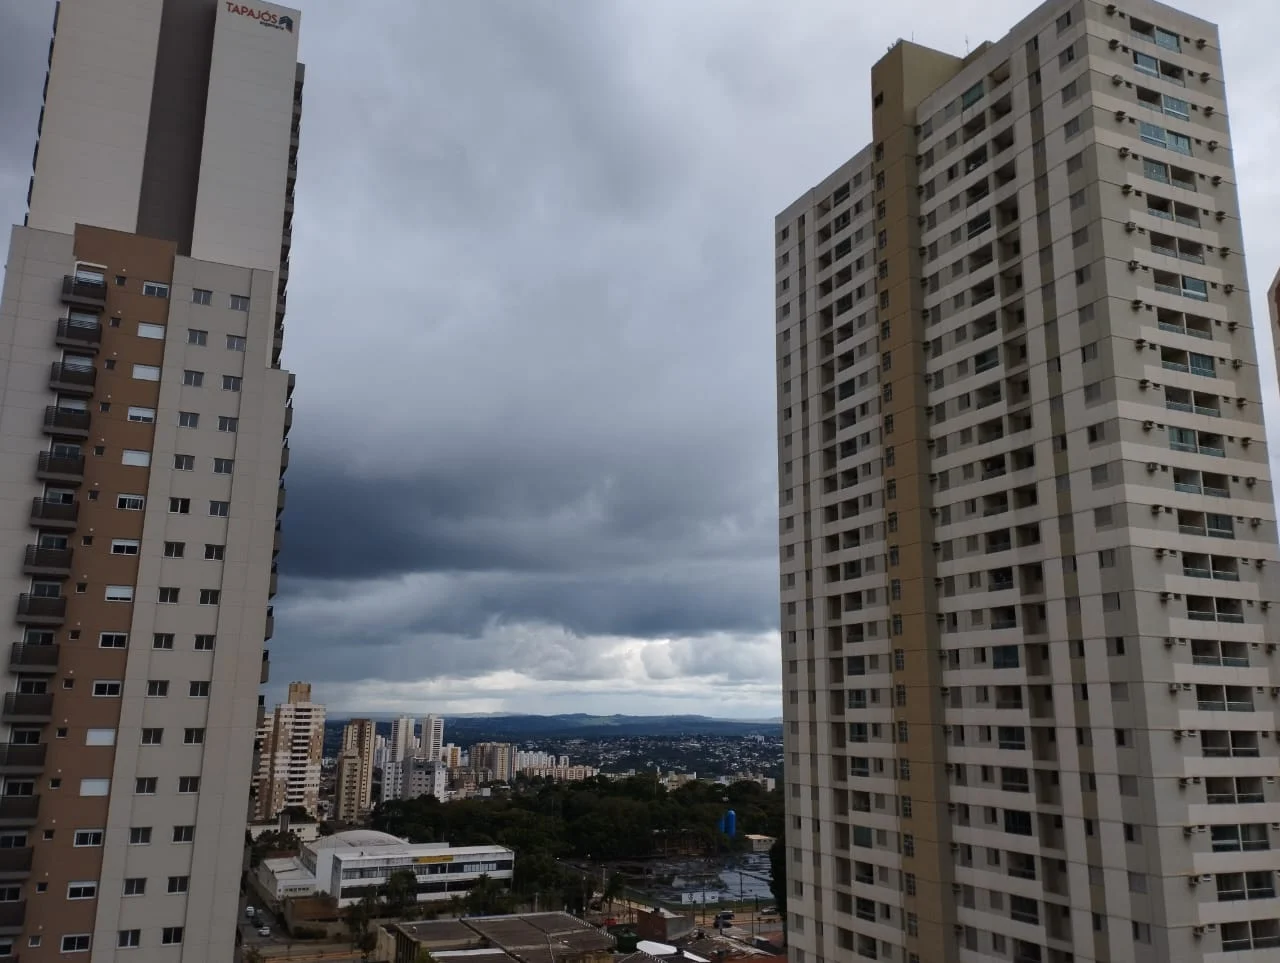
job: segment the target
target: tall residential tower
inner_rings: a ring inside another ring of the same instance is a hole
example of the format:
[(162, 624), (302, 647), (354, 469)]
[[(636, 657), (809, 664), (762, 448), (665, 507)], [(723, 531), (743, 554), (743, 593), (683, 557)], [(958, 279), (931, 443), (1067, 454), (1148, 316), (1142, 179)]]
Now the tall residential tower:
[(278, 705), (262, 724), (257, 735), (259, 761), (254, 789), (254, 819), (258, 822), (273, 820), (284, 808), (301, 807), (314, 816), (319, 815), (319, 796), (326, 711), (325, 706), (311, 701), (311, 685), (304, 682), (291, 682), (288, 687), (286, 702)]
[(964, 59), (899, 41), (871, 70), (872, 143), (780, 214), (775, 224), (781, 582), (787, 764), (789, 939), (793, 963), (871, 959), (915, 963), (1063, 963), (1273, 959), (1280, 950), (1280, 739), (1277, 732), (1276, 530), (1218, 33), (1213, 25), (1152, 1), (1054, 0)]
[(0, 583), (10, 600), (12, 641), (0, 718), (6, 743), (0, 756), (0, 953), (35, 962), (88, 951), (94, 960), (231, 960), (234, 952), (241, 859), (260, 687), (267, 674), (262, 640), (270, 635), (292, 378), (280, 365), (302, 78), (297, 58), (299, 12), (269, 4), (198, 0), (63, 0), (56, 15), (25, 223), (11, 232), (0, 313)]

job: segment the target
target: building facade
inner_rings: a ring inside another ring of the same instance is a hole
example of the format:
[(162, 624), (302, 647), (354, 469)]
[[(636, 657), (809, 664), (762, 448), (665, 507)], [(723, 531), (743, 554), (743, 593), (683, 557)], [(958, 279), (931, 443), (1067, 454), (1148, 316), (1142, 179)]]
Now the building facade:
[(264, 722), (258, 734), (259, 760), (254, 796), (254, 820), (270, 820), (287, 807), (301, 807), (314, 816), (318, 811), (326, 707), (311, 701), (311, 685), (304, 682), (293, 682), (288, 685), (287, 702), (277, 705)]
[(422, 755), (431, 760), (438, 760), (442, 758), (444, 744), (444, 718), (438, 715), (430, 714), (421, 719), (421, 733), (419, 745)]
[(374, 747), (375, 727), (372, 719), (353, 719), (344, 727), (342, 747), (337, 762), (336, 793), (336, 808), (338, 820), (342, 822), (356, 822), (368, 813), (372, 805), (371, 793), (374, 762)]
[(400, 761), (409, 757), (416, 751), (417, 745), (415, 734), (415, 722), (412, 716), (402, 716), (392, 720), (390, 735), (388, 742), (388, 760), (393, 761)]
[(14, 643), (5, 667), (0, 803), (0, 953), (35, 961), (86, 951), (96, 960), (231, 959), (235, 936), (239, 873), (261, 682), (268, 672), (262, 641), (270, 637), (292, 378), (280, 365), (302, 78), (297, 58), (298, 12), (266, 4), (249, 9), (212, 0), (63, 0), (56, 15), (25, 224), (12, 229), (0, 307), (0, 530), (7, 559), (0, 580), (13, 600)]
[(468, 751), (469, 767), (484, 781), (507, 782), (513, 777), (516, 752), (514, 744), (485, 742), (472, 745)]
[(1003, 960), (1037, 963), (1274, 959), (1280, 944), (1280, 789), (1277, 785), (1276, 529), (1218, 32), (1212, 24), (1151, 1), (1062, 0), (1041, 5), (1000, 40), (961, 58), (900, 41), (871, 70), (872, 142), (778, 216), (775, 227), (780, 530), (790, 953), (796, 963), (863, 958), (918, 963)]

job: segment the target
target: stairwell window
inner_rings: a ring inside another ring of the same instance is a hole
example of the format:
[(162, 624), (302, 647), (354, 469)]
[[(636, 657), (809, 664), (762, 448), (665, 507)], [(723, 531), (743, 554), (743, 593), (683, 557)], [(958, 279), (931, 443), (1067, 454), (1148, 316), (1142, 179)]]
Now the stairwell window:
[(234, 467), (234, 460), (225, 458), (215, 458), (213, 468), (215, 474), (229, 475), (233, 473)]
[(209, 634), (197, 634), (195, 637), (194, 647), (196, 651), (211, 651), (215, 648), (216, 636)]
[(232, 391), (240, 391), (242, 386), (242, 378), (238, 376), (223, 375), (222, 380), (222, 384), (223, 390)]
[(226, 346), (228, 350), (238, 351), (242, 352), (246, 350), (247, 344), (246, 338), (242, 336), (230, 335), (226, 335)]
[(199, 414), (195, 412), (188, 412), (184, 411), (179, 413), (178, 426), (181, 428), (197, 428), (199, 423)]
[(208, 331), (199, 329), (188, 329), (188, 337), (187, 342), (192, 345), (203, 346), (207, 345)]
[(190, 510), (190, 498), (177, 498), (171, 497), (169, 500), (169, 513), (174, 514), (189, 514)]
[(224, 432), (229, 432), (233, 433), (238, 431), (238, 417), (220, 416), (218, 423), (218, 430)]
[(180, 945), (183, 941), (183, 927), (177, 926), (163, 927), (161, 941), (162, 945)]
[(209, 504), (209, 515), (213, 517), (229, 517), (229, 501), (223, 501), (211, 500)]
[(174, 470), (181, 471), (194, 471), (195, 465), (195, 460), (193, 455), (185, 454), (174, 454)]
[(203, 372), (197, 370), (185, 369), (183, 375), (183, 385), (188, 386), (201, 387), (203, 384)]
[(208, 681), (191, 681), (189, 685), (189, 696), (195, 698), (206, 698), (210, 696), (211, 683)]
[(200, 604), (205, 605), (216, 605), (220, 603), (220, 590), (214, 589), (202, 589), (200, 592)]
[(173, 633), (153, 633), (153, 649), (162, 650), (172, 650), (174, 647), (174, 641), (175, 637)]
[(160, 587), (158, 590), (158, 603), (163, 604), (176, 604), (179, 602), (180, 590), (178, 587)]
[(194, 825), (180, 825), (173, 827), (172, 841), (175, 843), (190, 843), (194, 841)]
[(179, 794), (191, 794), (199, 792), (200, 778), (195, 776), (185, 776), (179, 778), (178, 787)]
[(229, 296), (229, 306), (231, 310), (246, 312), (249, 310), (250, 300), (249, 296), (236, 295), (234, 294)]
[(147, 687), (147, 697), (167, 697), (169, 686), (168, 680), (148, 680)]
[(212, 300), (212, 291), (205, 289), (194, 288), (192, 292), (192, 303), (202, 305), (210, 305)]

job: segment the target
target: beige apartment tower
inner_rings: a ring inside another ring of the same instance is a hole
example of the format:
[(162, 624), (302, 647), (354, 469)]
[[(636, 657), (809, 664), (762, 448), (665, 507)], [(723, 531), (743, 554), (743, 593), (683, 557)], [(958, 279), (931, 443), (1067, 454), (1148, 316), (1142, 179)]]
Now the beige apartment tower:
[(339, 821), (349, 823), (358, 822), (371, 810), (371, 798), (375, 733), (375, 725), (372, 719), (351, 719), (344, 728), (342, 745), (337, 764), (336, 799), (336, 813)]
[(872, 959), (908, 963), (1122, 963), (1275, 960), (1280, 954), (1280, 764), (1276, 524), (1217, 28), (1159, 3), (1062, 0), (1041, 5), (1003, 38), (962, 58), (900, 41), (871, 69), (872, 142), (776, 218), (776, 325), (790, 958), (795, 963)]
[(161, 961), (232, 960), (260, 681), (267, 680), (263, 637), (270, 638), (292, 378), (280, 365), (302, 77), (297, 58), (298, 12), (281, 7), (210, 0), (62, 0), (56, 15), (40, 119), (25, 223), (11, 230), (0, 311), (0, 582), (9, 595), (12, 633), (0, 719), (0, 958)]
[(293, 682), (288, 685), (286, 702), (276, 706), (260, 727), (256, 738), (258, 765), (253, 792), (253, 816), (255, 823), (273, 820), (284, 808), (301, 807), (314, 816), (318, 815), (320, 783), (326, 710), (324, 705), (312, 702), (310, 683)]

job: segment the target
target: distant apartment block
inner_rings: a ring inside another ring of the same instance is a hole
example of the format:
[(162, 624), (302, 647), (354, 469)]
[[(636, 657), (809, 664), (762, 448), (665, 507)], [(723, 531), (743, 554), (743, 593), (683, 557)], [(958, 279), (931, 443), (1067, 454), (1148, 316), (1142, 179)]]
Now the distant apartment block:
[(348, 823), (357, 822), (369, 812), (372, 806), (371, 792), (374, 763), (374, 745), (375, 727), (372, 719), (352, 719), (344, 728), (342, 745), (337, 761), (336, 784), (336, 814), (339, 821)]
[(304, 682), (289, 683), (287, 701), (276, 706), (259, 731), (260, 760), (254, 797), (254, 820), (270, 819), (287, 807), (301, 807), (314, 815), (318, 810), (325, 713), (325, 706), (311, 701), (311, 685)]
[(1276, 959), (1280, 951), (1280, 773), (1276, 523), (1219, 37), (1215, 25), (1152, 1), (1053, 0), (963, 58), (900, 41), (870, 70), (871, 143), (777, 216), (775, 230), (780, 571), (785, 726), (790, 958), (796, 963), (870, 959), (905, 963), (1139, 963)]

